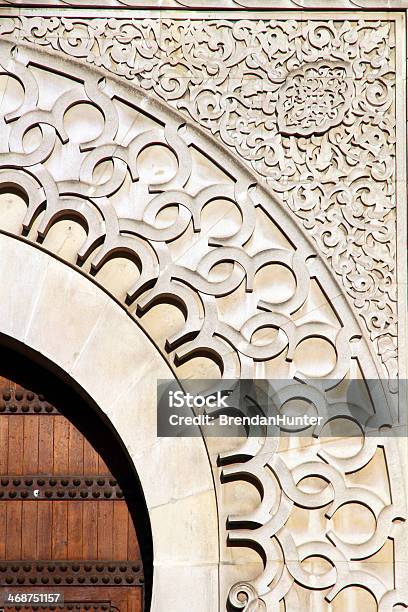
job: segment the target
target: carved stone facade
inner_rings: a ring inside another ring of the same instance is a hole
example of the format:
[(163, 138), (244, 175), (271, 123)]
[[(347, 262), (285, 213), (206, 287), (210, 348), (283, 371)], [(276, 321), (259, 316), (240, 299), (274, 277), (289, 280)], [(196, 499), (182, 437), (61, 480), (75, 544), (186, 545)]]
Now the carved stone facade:
[[(404, 175), (405, 134), (398, 113), (404, 113), (404, 95), (400, 79), (404, 49), (402, 15), (347, 15), (251, 13), (205, 17), (201, 15), (93, 16), (83, 13), (32, 15), (27, 11), (0, 17), (0, 71), (7, 79), (3, 94), (0, 152), (0, 184), (5, 202), (0, 217), (2, 231), (39, 246), (92, 277), (122, 304), (164, 352), (179, 376), (320, 378), (327, 393), (332, 379), (405, 375), (398, 361), (397, 340), (406, 316), (397, 310), (406, 300), (398, 291), (397, 224), (402, 246), (406, 246)], [(216, 440), (205, 441), (216, 479), (221, 544), (219, 609), (264, 610), (339, 610), (373, 606), (383, 612), (408, 603), (406, 591), (405, 496), (401, 460), (405, 446), (390, 438), (360, 440), (360, 447), (339, 441), (336, 448), (320, 439), (287, 447), (282, 439), (264, 437), (220, 448)]]

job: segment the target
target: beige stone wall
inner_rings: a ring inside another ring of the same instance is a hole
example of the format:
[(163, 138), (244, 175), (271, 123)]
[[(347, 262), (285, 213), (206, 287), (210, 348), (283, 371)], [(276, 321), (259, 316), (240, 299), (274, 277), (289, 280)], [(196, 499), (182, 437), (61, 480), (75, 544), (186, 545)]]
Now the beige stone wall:
[[(275, 444), (275, 438), (228, 439), (199, 441), (154, 440), (152, 392), (156, 379), (173, 375), (159, 352), (164, 354), (177, 378), (238, 377), (339, 379), (405, 377), (405, 72), (404, 13), (289, 13), (155, 14), (102, 12), (98, 19), (91, 13), (29, 12), (5, 10), (0, 18), (0, 41), (2, 137), (0, 145), (0, 224), (2, 231), (3, 272), (11, 297), (0, 331), (21, 340), (70, 373), (104, 409), (117, 396), (109, 414), (128, 447), (148, 492), (153, 534), (158, 542), (153, 609), (162, 610), (166, 592), (173, 610), (226, 610), (226, 603), (243, 610), (389, 610), (406, 603), (405, 440), (373, 439), (333, 440), (321, 437)], [(133, 400), (136, 387), (151, 408), (147, 414)], [(15, 292), (27, 294), (21, 313)], [(107, 368), (101, 387), (95, 366)], [(59, 329), (68, 339), (62, 343), (50, 329)], [(242, 464), (242, 444), (249, 460)]]

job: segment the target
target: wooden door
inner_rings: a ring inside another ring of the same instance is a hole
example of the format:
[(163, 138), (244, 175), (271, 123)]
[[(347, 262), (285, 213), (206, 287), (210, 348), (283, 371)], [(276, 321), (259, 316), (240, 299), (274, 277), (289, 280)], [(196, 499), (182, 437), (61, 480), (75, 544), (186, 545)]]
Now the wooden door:
[[(97, 451), (95, 443), (80, 431), (65, 406), (65, 401), (49, 401), (45, 390), (43, 395), (16, 382), (17, 377), (3, 376), (0, 380), (0, 535), (0, 592), (63, 592), (65, 602), (61, 610), (119, 610), (123, 612), (141, 612), (143, 604), (143, 569), (136, 531), (127, 500), (117, 476), (106, 464), (114, 448), (106, 437)], [(54, 609), (27, 605), (9, 609)], [(71, 406), (71, 414), (75, 414), (75, 406)], [(92, 427), (98, 430), (97, 419)], [(93, 421), (90, 413), (87, 421)]]

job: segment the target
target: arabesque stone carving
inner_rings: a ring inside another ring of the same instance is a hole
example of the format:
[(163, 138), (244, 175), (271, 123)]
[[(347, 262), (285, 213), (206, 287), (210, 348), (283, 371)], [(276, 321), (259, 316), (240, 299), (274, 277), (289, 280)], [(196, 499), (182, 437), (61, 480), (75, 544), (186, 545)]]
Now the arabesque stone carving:
[(247, 162), (283, 200), (314, 240), (319, 250), (328, 260), (362, 319), (389, 376), (397, 376), (397, 347), (395, 143), (395, 30), (392, 21), (330, 19), (326, 21), (279, 19), (238, 20), (162, 19), (27, 17), (2, 19), (0, 33), (56, 50), (121, 76), (165, 100), (208, 130)]

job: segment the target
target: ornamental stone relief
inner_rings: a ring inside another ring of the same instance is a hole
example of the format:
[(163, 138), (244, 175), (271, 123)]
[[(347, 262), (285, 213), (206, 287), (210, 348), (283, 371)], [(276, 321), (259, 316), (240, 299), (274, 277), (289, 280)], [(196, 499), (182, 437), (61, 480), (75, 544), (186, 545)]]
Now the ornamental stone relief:
[(279, 131), (286, 135), (311, 136), (315, 134), (319, 135), (342, 123), (351, 103), (353, 92), (351, 66), (346, 64), (325, 62), (305, 64), (299, 69), (289, 73), (283, 86), (279, 91), (276, 109)]
[[(19, 232), (45, 245), (54, 225), (64, 218), (70, 218), (85, 228), (86, 236), (74, 255), (75, 263), (95, 276), (115, 257), (128, 257), (138, 268), (137, 278), (122, 297), (141, 318), (158, 302), (176, 303), (186, 318), (182, 326), (172, 337), (166, 338), (166, 350), (177, 365), (199, 353), (208, 352), (225, 377), (253, 376), (257, 361), (272, 360), (284, 352), (287, 363), (291, 365), (298, 346), (312, 336), (325, 337), (328, 350), (335, 350), (335, 356), (325, 373), (326, 379), (342, 379), (352, 366), (351, 359), (360, 355), (368, 375), (374, 376), (377, 366), (363, 341), (358, 321), (353, 319), (329, 273), (288, 215), (278, 221), (293, 238), (297, 234), (296, 245), (282, 236), (279, 240), (261, 234), (268, 220), (260, 218), (258, 208), (264, 209), (274, 220), (280, 218), (276, 205), (248, 171), (242, 168), (235, 170), (223, 153), (211, 152), (198, 179), (197, 149), (207, 153), (208, 142), (201, 146), (192, 126), (185, 127), (181, 115), (166, 116), (152, 100), (147, 102), (143, 92), (131, 90), (140, 110), (133, 112), (127, 88), (97, 72), (87, 72), (79, 62), (48, 59), (56, 63), (55, 72), (66, 74), (56, 87), (48, 73), (32, 66), (33, 53), (41, 65), (45, 52), (2, 40), (0, 72), (21, 88), (9, 99), (14, 108), (10, 113), (3, 100), (3, 138), (0, 155), (0, 186), (3, 190), (16, 189), (28, 205)], [(321, 274), (325, 277), (324, 288), (332, 297), (331, 307), (342, 312), (340, 320), (349, 322), (346, 328), (335, 318), (326, 321), (319, 313), (306, 320), (299, 314), (312, 292), (313, 279)], [(269, 299), (262, 299), (257, 277), (267, 265), (289, 271), (291, 291), (283, 299), (271, 292)], [(88, 106), (97, 111), (91, 122), (98, 135), (85, 140), (87, 118), (82, 125), (82, 132), (70, 136), (68, 117), (71, 110), (77, 108), (86, 114)], [(163, 149), (167, 152), (165, 166), (149, 179), (140, 169), (141, 159), (151, 147), (155, 156)], [(222, 299), (227, 295), (235, 295), (246, 307), (236, 315), (224, 313)], [(217, 227), (203, 230), (206, 209), (212, 204), (216, 212)], [(306, 378), (296, 359), (287, 374)], [(228, 167), (228, 174), (218, 171), (218, 183), (211, 179), (217, 166)], [(196, 235), (203, 238), (192, 251), (188, 242)], [(256, 332), (265, 331), (263, 342), (255, 341)], [(271, 328), (282, 331), (276, 336), (265, 333)], [(128, 129), (123, 133), (126, 114)], [(13, 90), (9, 81), (5, 89)], [(359, 340), (351, 347), (353, 337)], [(244, 297), (238, 297), (244, 287)]]
[[(0, 74), (8, 78), (1, 109), (0, 184), (3, 195), (20, 195), (21, 211), (14, 198), (2, 218), (4, 230), (39, 244), (91, 275), (122, 302), (147, 331), (149, 314), (162, 304), (182, 313), (175, 326), (164, 315), (158, 322), (162, 334), (160, 344), (178, 371), (191, 361), (205, 355), (224, 377), (308, 377), (316, 341), (323, 343), (331, 359), (316, 359), (325, 369), (313, 374), (323, 381), (381, 377), (381, 367), (361, 328), (365, 323), (392, 375), (396, 373), (395, 244), (395, 115), (394, 100), (395, 66), (392, 22), (237, 21), (32, 18), (21, 16), (0, 21)], [(284, 440), (250, 437), (242, 448), (210, 450), (224, 485), (218, 485), (220, 533), (229, 546), (220, 570), (223, 582), (220, 607), (248, 612), (312, 609), (337, 611), (356, 608), (356, 601), (384, 612), (408, 603), (406, 591), (405, 498), (398, 445), (394, 439), (357, 438), (338, 454), (318, 438), (305, 447), (285, 447)], [(130, 261), (134, 272), (121, 275), (123, 287), (114, 292), (106, 270), (116, 259)], [(247, 482), (256, 494), (241, 496), (234, 516), (220, 490)], [(67, 221), (79, 230), (79, 240), (55, 247), (54, 229)], [(255, 576), (248, 576), (248, 558), (240, 565), (232, 553), (234, 546), (258, 552)], [(341, 595), (362, 588), (370, 600), (354, 598), (348, 607)], [(290, 291), (280, 295), (279, 274), (284, 272)], [(304, 106), (309, 87), (315, 90), (314, 108)], [(269, 284), (258, 280), (267, 267), (274, 269)], [(307, 342), (312, 348), (303, 362), (299, 355)], [(364, 536), (353, 540), (350, 525), (357, 529)], [(356, 309), (351, 308), (341, 289), (345, 288)], [(86, 112), (94, 112), (92, 121), (81, 121)], [(218, 144), (198, 124), (222, 141)], [(233, 580), (227, 567), (238, 568)], [(238, 161), (231, 149), (247, 161)]]
[[(109, 0), (109, 9), (138, 8), (156, 9), (173, 8), (185, 8), (198, 9), (202, 8), (213, 9), (251, 9), (255, 10), (268, 9), (316, 9), (316, 8), (333, 10), (333, 0), (223, 0), (221, 4), (216, 0)], [(390, 10), (390, 0), (337, 0), (335, 8), (350, 9), (373, 9)], [(102, 2), (91, 0), (38, 0), (36, 6), (88, 7), (102, 6)], [(31, 5), (23, 0), (4, 0), (3, 5), (20, 7)], [(392, 0), (392, 9), (408, 8), (408, 0)]]
[(263, 19), (249, 20), (156, 19), (35, 17), (20, 16), (2, 20), (0, 32), (74, 57), (118, 75), (163, 99), (205, 128), (246, 161), (280, 198), (314, 240), (320, 252), (328, 260), (364, 323), (366, 330), (390, 376), (397, 376), (397, 352), (395, 122), (395, 25), (393, 21), (331, 19), (327, 20)]

